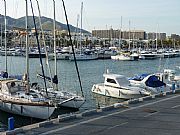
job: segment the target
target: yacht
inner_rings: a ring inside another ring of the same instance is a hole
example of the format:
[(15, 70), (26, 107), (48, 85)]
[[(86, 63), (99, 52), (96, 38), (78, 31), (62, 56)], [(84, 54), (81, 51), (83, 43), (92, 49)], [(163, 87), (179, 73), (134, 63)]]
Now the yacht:
[[(79, 61), (93, 60), (94, 60), (98, 59), (98, 55), (94, 53), (88, 53), (85, 52), (81, 53), (75, 53), (76, 60)], [(74, 58), (72, 53), (69, 58), (71, 61), (74, 61)]]
[(116, 56), (111, 56), (111, 59), (116, 60), (129, 61), (134, 61), (139, 59), (139, 55), (136, 53), (130, 53), (132, 54), (128, 53), (121, 53), (123, 54), (115, 55)]
[(160, 80), (160, 79), (157, 75), (153, 74), (140, 74), (142, 75), (137, 75), (131, 78), (129, 78), (130, 84), (133, 86), (135, 86), (146, 89), (148, 91), (152, 94), (159, 93), (166, 91), (169, 91), (170, 89), (170, 87), (165, 85), (167, 84)]
[(94, 84), (91, 90), (94, 93), (106, 96), (117, 98), (127, 99), (136, 98), (143, 96), (145, 96), (151, 94), (142, 88), (131, 86), (130, 83), (125, 76), (116, 74), (107, 73), (103, 75), (105, 79), (104, 82), (105, 83)]

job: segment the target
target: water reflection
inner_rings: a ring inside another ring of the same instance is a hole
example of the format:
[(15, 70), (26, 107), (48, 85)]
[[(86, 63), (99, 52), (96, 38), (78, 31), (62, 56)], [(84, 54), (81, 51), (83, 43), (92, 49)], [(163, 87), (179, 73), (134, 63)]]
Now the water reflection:
[(114, 104), (115, 103), (119, 103), (126, 100), (122, 99), (121, 99), (109, 97), (97, 94), (93, 93), (92, 94), (92, 95), (96, 103), (96, 108), (101, 107), (102, 107)]

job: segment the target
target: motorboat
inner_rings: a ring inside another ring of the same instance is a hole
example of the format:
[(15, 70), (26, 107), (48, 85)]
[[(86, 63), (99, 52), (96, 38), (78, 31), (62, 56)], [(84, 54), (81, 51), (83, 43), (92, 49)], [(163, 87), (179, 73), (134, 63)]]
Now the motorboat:
[(129, 61), (131, 61), (132, 60), (130, 56), (129, 55), (121, 54), (119, 55), (111, 56), (111, 59), (116, 60)]
[(148, 60), (151, 59), (155, 59), (159, 57), (159, 54), (151, 52), (152, 51), (141, 51), (139, 55), (139, 59), (144, 59)]
[[(75, 53), (76, 60), (79, 61), (93, 60), (94, 60), (98, 59), (98, 55), (92, 52), (88, 51), (88, 53), (86, 50), (85, 52)], [(74, 57), (72, 53), (69, 58), (71, 61), (74, 61)]]
[(139, 55), (136, 53), (128, 54), (130, 53), (121, 53), (123, 54), (114, 55), (116, 56), (111, 56), (111, 59), (116, 60), (127, 61), (131, 61), (138, 60), (139, 59)]
[(160, 77), (154, 74), (140, 74), (142, 75), (137, 75), (131, 78), (129, 78), (130, 83), (131, 85), (146, 89), (148, 91), (152, 93), (150, 94), (159, 93), (170, 90), (170, 87), (167, 86), (165, 82), (164, 84), (164, 82), (160, 80)]
[(180, 75), (177, 75), (175, 70), (171, 69), (164, 69), (163, 72), (157, 73), (156, 74), (160, 79), (162, 81), (168, 85), (170, 87), (172, 87), (173, 83), (175, 86), (175, 88), (179, 89), (180, 87)]
[(117, 98), (127, 99), (136, 98), (143, 96), (145, 96), (151, 94), (147, 91), (145, 89), (133, 86), (131, 86), (130, 82), (128, 80), (125, 76), (116, 74), (106, 73), (107, 74), (103, 74), (104, 78), (105, 78), (104, 83), (94, 84), (91, 90), (94, 93), (106, 96)]
[[(59, 52), (56, 54), (56, 60), (69, 60), (70, 54), (71, 53)], [(54, 60), (54, 53), (50, 54), (48, 56), (49, 60)]]

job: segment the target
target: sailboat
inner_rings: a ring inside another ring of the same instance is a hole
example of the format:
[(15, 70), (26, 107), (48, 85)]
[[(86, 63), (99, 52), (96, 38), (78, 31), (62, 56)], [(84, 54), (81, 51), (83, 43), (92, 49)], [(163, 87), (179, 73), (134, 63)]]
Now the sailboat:
[[(36, 92), (45, 96), (48, 94), (48, 97), (53, 100), (53, 103), (56, 104), (56, 107), (62, 107), (60, 106), (71, 108), (78, 109), (84, 104), (85, 100), (84, 96), (80, 96), (73, 93), (68, 92), (64, 91), (62, 91), (58, 88), (58, 84), (57, 67), (57, 61), (56, 44), (56, 36), (55, 29), (56, 31), (55, 10), (55, 1), (53, 0), (54, 10), (53, 28), (54, 34), (54, 60), (55, 70), (54, 68), (55, 74), (53, 78), (52, 77), (46, 77), (46, 80), (49, 80), (51, 83), (52, 87), (47, 88), (47, 92), (45, 89), (39, 91), (38, 88), (38, 86), (36, 86)], [(38, 77), (43, 78), (44, 78), (44, 76), (40, 74), (38, 74)], [(50, 75), (51, 76), (51, 72), (50, 73), (49, 71)], [(39, 12), (40, 13), (40, 9)], [(40, 16), (42, 15), (38, 15)], [(38, 6), (38, 3), (37, 4)], [(47, 59), (48, 61), (48, 58)]]
[[(129, 49), (128, 47), (129, 51), (128, 53), (125, 53), (121, 52), (121, 53), (114, 56), (111, 56), (111, 59), (115, 60), (126, 61), (133, 61), (138, 59), (140, 57), (138, 55), (134, 53), (130, 54), (129, 52), (130, 52), (130, 21), (129, 24)], [(119, 43), (121, 43), (121, 37), (122, 23), (122, 16), (121, 18), (121, 26), (120, 30)]]
[[(49, 99), (44, 96), (40, 95), (40, 94), (35, 92), (33, 88), (30, 86), (29, 79), (29, 70), (28, 45), (28, 11), (27, 6), (28, 8), (28, 4), (27, 0), (26, 1), (26, 33), (27, 31), (26, 38), (26, 72), (24, 75), (22, 80), (13, 79), (8, 77), (7, 69), (7, 65), (6, 67), (6, 71), (3, 79), (0, 80), (0, 109), (4, 111), (19, 115), (37, 118), (43, 119), (47, 119), (51, 116), (55, 109), (55, 107), (53, 103)], [(4, 0), (5, 10), (5, 23), (6, 21), (6, 1)], [(32, 7), (32, 3), (31, 1), (31, 5)]]
[[(82, 48), (82, 19), (83, 5), (83, 1), (81, 4), (81, 21), (80, 36), (80, 51), (77, 51), (75, 54), (76, 60), (79, 61), (93, 60), (98, 59), (98, 55), (90, 51), (84, 51)], [(72, 55), (68, 58), (72, 61), (74, 60), (74, 59), (73, 55)]]

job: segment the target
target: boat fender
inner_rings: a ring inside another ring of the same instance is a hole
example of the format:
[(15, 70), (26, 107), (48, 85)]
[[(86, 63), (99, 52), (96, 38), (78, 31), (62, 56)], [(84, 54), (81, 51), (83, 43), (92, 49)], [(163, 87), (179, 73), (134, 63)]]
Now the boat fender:
[(23, 106), (21, 106), (21, 115), (23, 112)]
[(53, 83), (58, 84), (58, 79), (57, 75), (54, 75), (53, 82)]

